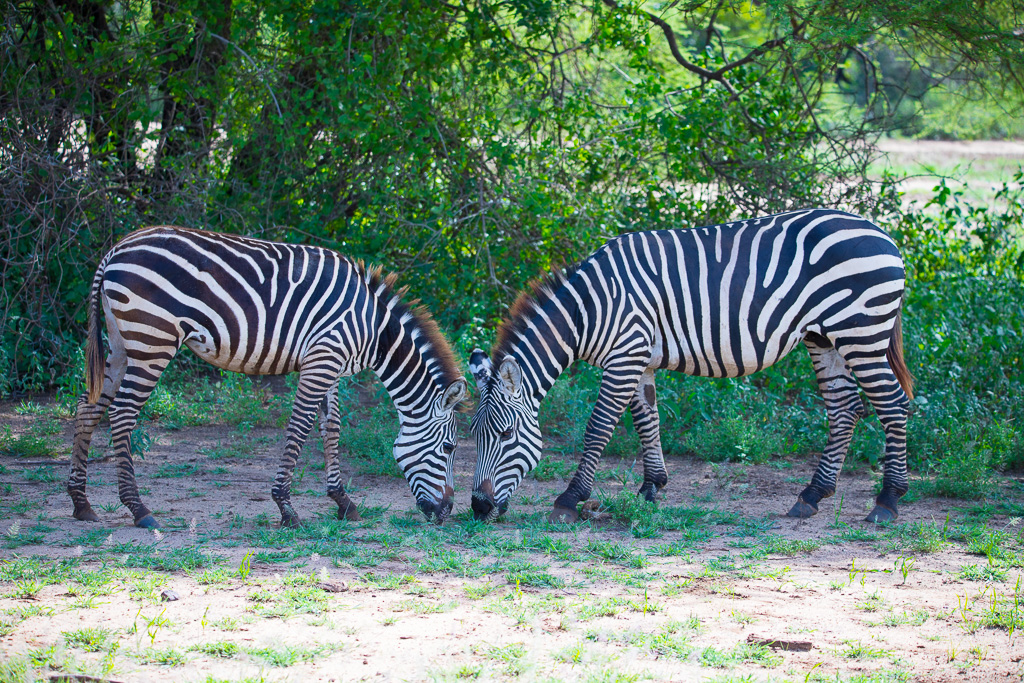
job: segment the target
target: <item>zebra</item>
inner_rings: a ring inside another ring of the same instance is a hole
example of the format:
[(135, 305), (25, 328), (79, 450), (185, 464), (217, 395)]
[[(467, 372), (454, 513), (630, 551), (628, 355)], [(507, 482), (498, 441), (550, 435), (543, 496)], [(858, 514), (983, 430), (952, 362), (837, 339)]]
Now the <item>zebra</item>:
[[(299, 372), (297, 394), (287, 428), (286, 446), (271, 490), (285, 528), (301, 522), (290, 501), (291, 473), (321, 405), (328, 496), (338, 504), (338, 517), (357, 521), (359, 512), (344, 490), (338, 460), (340, 418), (337, 389), (340, 378), (371, 367), (386, 388), (397, 409), (401, 428), (392, 450), (422, 513), (440, 524), (453, 507), (452, 459), (456, 446), (455, 411), (469, 390), (448, 344), (425, 309), (403, 299), (408, 288), (395, 289), (396, 276), (320, 247), (281, 243), (179, 227), (155, 226), (131, 232), (102, 258), (92, 282), (86, 355), (88, 391), (78, 402), (68, 488), (76, 520), (99, 521), (85, 494), (87, 456), (93, 432), (108, 406), (120, 501), (131, 511), (136, 527), (159, 527), (149, 508), (139, 498), (129, 440), (142, 408), (165, 368), (183, 345), (217, 368), (256, 376)], [(104, 363), (101, 317), (105, 320), (110, 351)]]
[(624, 410), (629, 407), (641, 444), (644, 477), (639, 493), (651, 502), (668, 481), (662, 453), (654, 370), (668, 369), (703, 377), (743, 377), (775, 363), (802, 341), (809, 352), (828, 415), (829, 433), (817, 470), (787, 515), (804, 519), (817, 513), (819, 501), (833, 495), (856, 421), (866, 413), (858, 385), (876, 411), (885, 433), (884, 481), (867, 522), (885, 522), (897, 519), (899, 498), (907, 491), (906, 424), (913, 379), (903, 360), (901, 314), (905, 277), (904, 264), (896, 244), (882, 229), (861, 217), (835, 210), (809, 209), (700, 228), (628, 233), (612, 239), (585, 260), (536, 282), (516, 300), (498, 333), (491, 359), (476, 348), (469, 362), (481, 396), (471, 426), (478, 453), (471, 503), (476, 518), (485, 520), (506, 512), (511, 495), (542, 455), (537, 407), (560, 374), (578, 359), (604, 369), (597, 400), (585, 431), (583, 456), (566, 490), (556, 498), (550, 520), (568, 522), (577, 520), (577, 504), (590, 496), (598, 460)]

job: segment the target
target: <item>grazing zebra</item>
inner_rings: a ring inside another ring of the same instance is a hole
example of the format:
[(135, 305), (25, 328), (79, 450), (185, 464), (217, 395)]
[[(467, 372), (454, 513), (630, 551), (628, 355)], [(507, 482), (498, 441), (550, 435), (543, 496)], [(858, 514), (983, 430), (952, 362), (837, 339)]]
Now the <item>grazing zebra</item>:
[[(93, 432), (108, 405), (121, 502), (132, 512), (136, 526), (148, 528), (159, 526), (148, 508), (140, 500), (130, 452), (130, 437), (141, 409), (165, 368), (183, 344), (215, 367), (251, 375), (299, 372), (299, 382), (283, 455), (271, 493), (282, 514), (282, 526), (296, 526), (300, 521), (289, 499), (293, 467), (321, 404), (328, 494), (338, 505), (338, 518), (358, 519), (358, 512), (343, 489), (338, 461), (340, 418), (337, 396), (338, 379), (371, 367), (387, 389), (398, 411), (401, 427), (393, 449), (420, 508), (429, 518), (442, 522), (454, 504), (450, 463), (456, 446), (455, 409), (468, 391), (448, 344), (426, 312), (402, 300), (406, 289), (394, 289), (395, 276), (355, 263), (333, 251), (310, 246), (277, 243), (202, 231), (162, 226), (138, 230), (125, 237), (102, 259), (92, 283), (87, 361), (88, 394), (79, 400), (68, 488), (76, 520), (99, 521), (85, 494), (87, 453)], [(100, 317), (105, 316), (110, 351), (104, 367)]]
[(555, 501), (552, 520), (575, 521), (577, 504), (590, 496), (597, 462), (625, 408), (629, 407), (641, 442), (644, 478), (639, 492), (651, 501), (668, 480), (661, 447), (654, 370), (669, 369), (704, 377), (740, 377), (774, 364), (802, 341), (809, 350), (829, 419), (829, 436), (816, 473), (788, 515), (803, 518), (816, 514), (819, 501), (833, 494), (857, 419), (865, 414), (858, 385), (877, 412), (886, 436), (883, 485), (867, 521), (895, 520), (899, 498), (907, 491), (906, 423), (912, 379), (903, 361), (900, 315), (905, 273), (897, 245), (879, 228), (862, 217), (817, 208), (703, 228), (630, 233), (611, 240), (589, 258), (532, 286), (513, 306), (498, 335), (492, 360), (476, 349), (469, 368), (479, 384), (480, 402), (472, 423), (478, 454), (471, 505), (478, 520), (503, 513), (523, 477), (537, 465), (542, 450), (537, 407), (558, 376), (577, 359), (604, 369), (598, 399), (585, 431), (583, 456), (567, 489)]

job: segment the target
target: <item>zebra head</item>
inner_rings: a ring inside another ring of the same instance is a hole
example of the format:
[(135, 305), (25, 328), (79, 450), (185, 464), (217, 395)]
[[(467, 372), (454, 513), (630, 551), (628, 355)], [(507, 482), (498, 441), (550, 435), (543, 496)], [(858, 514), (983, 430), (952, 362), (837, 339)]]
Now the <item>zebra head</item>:
[(477, 520), (488, 520), (506, 512), (510, 498), (526, 474), (536, 466), (541, 454), (541, 437), (538, 420), (538, 403), (524, 384), (522, 369), (514, 358), (506, 357), (499, 365), (496, 374), (490, 361), (481, 350), (475, 350), (471, 357), (470, 369), (476, 380), (480, 395), (479, 405), (471, 423), (478, 454), (471, 505)]
[(424, 410), (413, 412), (399, 411), (400, 430), (394, 444), (394, 456), (410, 486), (418, 507), (430, 521), (440, 524), (447, 518), (453, 507), (453, 458), (457, 443), (455, 414), (457, 406), (468, 395), (468, 386), (463, 378), (452, 382), (429, 402)]

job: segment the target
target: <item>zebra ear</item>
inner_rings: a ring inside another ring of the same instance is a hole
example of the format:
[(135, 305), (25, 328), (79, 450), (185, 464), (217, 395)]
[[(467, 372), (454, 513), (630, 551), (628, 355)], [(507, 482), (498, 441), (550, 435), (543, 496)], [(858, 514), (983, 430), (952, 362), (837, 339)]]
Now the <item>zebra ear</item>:
[(499, 367), (498, 373), (507, 392), (511, 395), (518, 395), (522, 389), (523, 381), (522, 370), (516, 361), (512, 358), (506, 358)]
[(442, 396), (441, 406), (444, 411), (450, 411), (463, 400), (468, 396), (468, 383), (463, 379), (459, 379), (452, 382), (445, 390)]
[(478, 390), (482, 396), (485, 392), (492, 376), (492, 365), (490, 360), (487, 356), (481, 349), (477, 348), (472, 351), (469, 368), (477, 383)]

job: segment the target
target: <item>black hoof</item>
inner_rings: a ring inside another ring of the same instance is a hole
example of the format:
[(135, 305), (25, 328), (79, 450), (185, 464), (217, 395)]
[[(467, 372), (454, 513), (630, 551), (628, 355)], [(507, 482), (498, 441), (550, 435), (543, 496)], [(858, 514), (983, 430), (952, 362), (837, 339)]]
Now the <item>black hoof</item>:
[(91, 507), (91, 505), (86, 504), (84, 507), (75, 509), (73, 513), (73, 518), (80, 521), (93, 522), (99, 522), (100, 520), (98, 516)]
[(294, 515), (283, 515), (281, 521), (281, 528), (297, 528), (301, 526), (301, 521), (298, 516), (293, 514)]
[(140, 528), (151, 529), (157, 529), (161, 527), (151, 514), (148, 513), (135, 521), (135, 526)]
[(638, 495), (642, 495), (646, 501), (652, 503), (656, 502), (657, 486), (653, 483), (644, 483), (638, 491)]
[(864, 520), (869, 523), (888, 523), (895, 522), (898, 517), (897, 511), (881, 504), (877, 504)]
[(548, 516), (548, 521), (557, 524), (569, 524), (577, 522), (579, 518), (577, 511), (565, 507), (555, 506), (551, 513)]
[(817, 514), (818, 508), (798, 498), (796, 503), (787, 514), (787, 516), (792, 518), (807, 519)]

